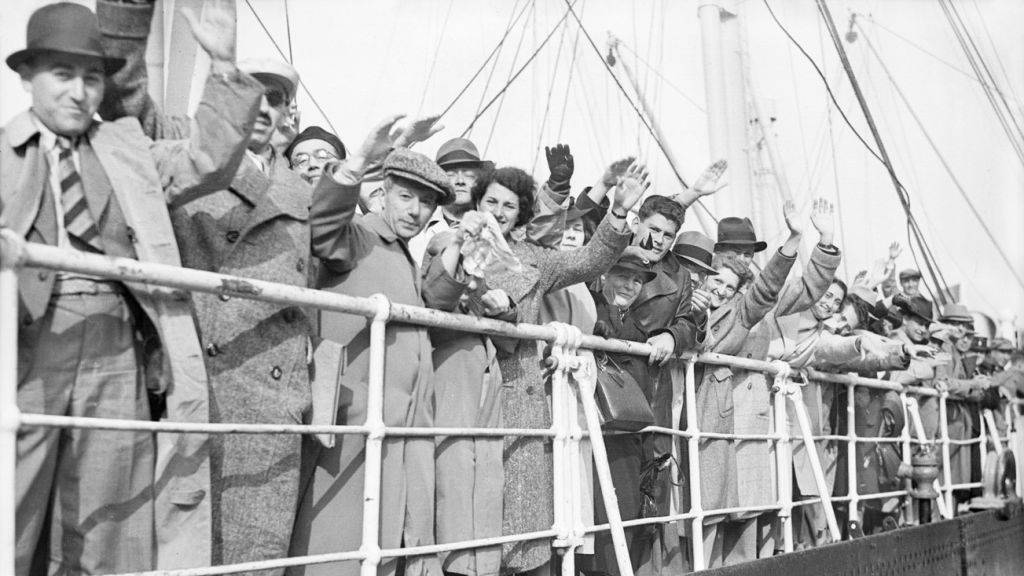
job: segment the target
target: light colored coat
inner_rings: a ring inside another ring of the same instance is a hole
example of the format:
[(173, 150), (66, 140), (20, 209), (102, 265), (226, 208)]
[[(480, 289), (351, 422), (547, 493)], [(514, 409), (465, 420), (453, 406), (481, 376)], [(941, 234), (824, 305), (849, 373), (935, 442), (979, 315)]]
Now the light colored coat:
[[(440, 544), (501, 536), (503, 511), (502, 502), (503, 471), (502, 464), (503, 440), (499, 437), (455, 437), (436, 437), (435, 463), (436, 515), (435, 536)], [(436, 402), (434, 425), (438, 427), (499, 427), (501, 423), (500, 394), (502, 379), (495, 346), (489, 336), (439, 329), (431, 329), (430, 334), (432, 343)], [(442, 555), (443, 570), (469, 576), (493, 576), (500, 572), (501, 546), (446, 553)], [(454, 233), (450, 231), (434, 235), (426, 251), (423, 263), (423, 283), (427, 286), (436, 282), (457, 283), (445, 270), (438, 255), (454, 240)], [(445, 311), (476, 315), (468, 306), (450, 299), (445, 302), (425, 302), (429, 307), (450, 306)], [(513, 310), (498, 319), (513, 322), (517, 313)]]
[[(536, 323), (544, 296), (550, 292), (572, 284), (594, 280), (611, 267), (629, 242), (629, 234), (616, 232), (607, 219), (602, 222), (589, 244), (574, 251), (557, 251), (521, 241), (511, 241), (511, 248), (525, 268), (520, 272), (499, 274), (487, 281), (490, 287), (503, 289), (517, 305), (519, 322)], [(503, 534), (514, 534), (549, 529), (553, 520), (551, 443), (540, 438), (506, 438), (504, 455), (505, 469)], [(504, 427), (523, 428), (546, 428), (551, 426), (549, 396), (546, 392), (536, 345), (529, 341), (519, 341), (511, 354), (498, 354), (503, 380), (501, 400)], [(504, 546), (502, 572), (520, 572), (539, 567), (549, 561), (551, 553), (550, 540), (537, 540)]]
[[(735, 296), (725, 305), (711, 311), (708, 322), (708, 329), (702, 351), (732, 355), (741, 349), (752, 328), (775, 306), (777, 297), (796, 259), (776, 252), (765, 268), (745, 291)], [(699, 446), (701, 482), (701, 503), (704, 511), (737, 506), (739, 500), (736, 465), (735, 441), (721, 439), (703, 439)], [(696, 401), (699, 428), (702, 432), (734, 433), (733, 371), (728, 366), (698, 365)]]
[[(226, 186), (241, 160), (262, 90), (258, 82), (241, 74), (233, 79), (210, 78), (196, 119), (197, 131), (187, 140), (153, 142), (143, 132), (135, 117), (94, 124), (89, 133), (89, 143), (114, 191), (113, 199), (88, 198), (92, 206), (103, 206), (115, 199), (127, 226), (127, 241), (105, 242), (110, 247), (126, 245), (132, 249), (108, 254), (171, 265), (182, 263), (166, 205), (178, 206)], [(156, 568), (164, 569), (208, 565), (211, 535), (209, 457), (208, 439), (202, 435), (158, 434), (155, 485), (160, 487), (155, 496)], [(132, 294), (157, 329), (169, 370), (166, 420), (193, 422), (208, 421), (207, 374), (190, 307), (177, 290), (126, 282)], [(38, 148), (37, 128), (27, 112), (15, 118), (4, 130), (0, 142), (0, 226), (12, 228), (17, 234), (26, 235), (37, 214), (47, 178), (47, 164)], [(54, 275), (30, 271), (18, 275), (23, 309), (33, 318), (42, 314), (51, 293)]]
[[(322, 260), (316, 287), (329, 291), (364, 298), (380, 292), (395, 303), (423, 306), (425, 300), (450, 310), (463, 291), (463, 284), (441, 281), (421, 286), (419, 271), (404, 241), (399, 239), (378, 213), (357, 217), (358, 185), (339, 185), (330, 177), (324, 177), (315, 189), (310, 217), (313, 254)], [(312, 476), (302, 492), (291, 549), (291, 556), (357, 550), (362, 543), (365, 439), (357, 434), (340, 437), (333, 448), (321, 448), (310, 439), (304, 452)], [(385, 438), (383, 449), (379, 545), (385, 549), (434, 544), (434, 439), (429, 437)], [(435, 396), (430, 341), (425, 327), (390, 322), (386, 330), (383, 417), (385, 426), (431, 427), (434, 423)], [(326, 311), (321, 316), (320, 335), (346, 348), (347, 361), (341, 380), (341, 396), (337, 424), (363, 424), (366, 420), (371, 321), (361, 316)], [(407, 559), (404, 572), (410, 576), (440, 576), (441, 569), (436, 555)], [(359, 574), (359, 562), (290, 568), (288, 574)], [(393, 575), (399, 563), (392, 558), (381, 563), (380, 573)]]
[[(773, 330), (778, 330), (778, 319), (810, 308), (827, 290), (842, 258), (837, 250), (827, 251), (816, 245), (800, 277), (789, 280), (778, 296), (778, 304), (749, 334), (736, 356), (760, 360), (767, 358)], [(738, 441), (736, 445), (739, 504), (743, 506), (758, 506), (776, 502), (774, 470), (771, 449), (765, 441)], [(738, 434), (768, 434), (771, 428), (772, 420), (770, 386), (762, 373), (754, 371), (733, 370), (734, 431)]]

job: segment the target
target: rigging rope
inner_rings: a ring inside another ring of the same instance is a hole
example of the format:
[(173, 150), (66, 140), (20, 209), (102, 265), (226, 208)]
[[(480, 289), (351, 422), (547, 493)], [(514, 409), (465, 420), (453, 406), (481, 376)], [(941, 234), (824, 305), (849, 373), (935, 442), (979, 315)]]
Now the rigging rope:
[[(490, 132), (488, 133), (488, 137), (483, 149), (484, 156), (486, 156), (496, 128), (504, 101), (504, 92), (501, 92), (497, 110), (494, 115)], [(515, 69), (528, 28), (525, 24), (509, 68), (509, 75), (506, 81), (510, 83), (514, 69)], [(535, 39), (536, 21), (536, 4), (534, 3), (531, 9), (531, 13), (534, 23), (529, 28), (534, 31), (534, 37)], [(477, 115), (482, 114), (484, 110), (478, 110)], [(472, 131), (472, 125), (467, 129)], [(509, 84), (505, 84), (507, 89)]]
[[(510, 12), (509, 21), (503, 35), (484, 61), (460, 90), (452, 100), (440, 113), (439, 117), (442, 117), (450, 111), (466, 92), (490, 61), (499, 52), (512, 29), (531, 4), (525, 3), (517, 16), (516, 11), (518, 4), (518, 0)], [(484, 90), (485, 93), (490, 80), (490, 75)]]
[[(576, 64), (578, 53), (578, 47), (580, 36), (580, 30), (577, 28), (573, 43), (572, 56), (569, 65), (569, 72), (565, 90), (556, 141), (560, 141), (565, 120), (570, 88), (576, 68)], [(586, 6), (585, 1), (581, 5), (581, 14), (584, 10)]]
[(449, 0), (447, 11), (436, 43), (434, 52), (421, 96), (417, 111), (417, 117), (422, 112), (429, 86), (436, 66), (437, 60), (451, 14), (454, 0)]
[[(574, 18), (593, 50), (620, 91), (632, 108), (662, 152), (673, 173), (682, 186), (689, 188), (689, 186), (669, 157), (664, 145), (657, 137), (647, 119), (634, 102), (604, 57), (600, 49), (582, 23), (579, 17), (575, 12), (568, 0), (563, 0), (569, 7), (569, 12)], [(701, 201), (697, 199), (697, 204), (701, 206), (713, 220), (718, 221)]]
[(641, 57), (627, 44), (620, 40), (619, 44), (624, 47), (634, 56), (636, 60), (661, 80), (662, 82), (703, 113), (706, 114), (706, 108), (698, 102), (689, 96), (667, 78), (661, 74), (658, 70)]
[[(330, 129), (333, 134), (338, 134), (337, 130), (326, 113), (303, 81), (300, 74), (299, 80), (299, 84)], [(273, 36), (249, 0), (244, 0), (247, 6), (267, 36), (282, 58), (289, 59)]]
[[(543, 48), (558, 29), (569, 14), (568, 10), (537, 47), (525, 63), (510, 77), (506, 83), (482, 109), (478, 111), (462, 134), (463, 138), (471, 130), (478, 119), (495, 103), (507, 90), (536, 57)], [(580, 0), (573, 0), (574, 3)]]
[(880, 65), (883, 71), (897, 94), (906, 107), (917, 126), (935, 154), (952, 182), (968, 206), (996, 250), (1015, 278), (1019, 286), (1024, 290), (1024, 280), (1019, 274), (993, 233), (968, 195), (964, 187), (952, 170), (947, 160), (940, 151), (907, 97), (893, 76), (868, 36), (861, 27), (862, 34), (868, 48)]
[[(544, 129), (547, 123), (552, 96), (554, 92), (555, 81), (561, 60), (561, 55), (566, 33), (568, 28), (567, 21), (563, 24), (558, 45), (556, 52), (556, 57), (551, 79), (548, 85), (548, 90), (542, 119), (538, 133), (534, 159), (531, 165), (531, 173), (536, 171), (537, 163), (539, 159), (539, 154), (544, 138)], [(581, 10), (583, 5), (581, 3)]]
[(288, 52), (288, 60), (290, 64), (294, 64), (294, 55), (292, 41), (289, 4), (288, 0), (283, 0), (285, 12), (285, 17)]
[[(979, 82), (982, 86), (983, 91), (999, 122), (1019, 159), (1024, 163), (1024, 147), (1015, 135), (996, 98), (991, 87), (984, 80), (984, 75), (969, 46), (947, 5), (943, 0), (938, 1), (956, 38)], [(1014, 120), (1014, 125), (1019, 135), (1024, 136)]]

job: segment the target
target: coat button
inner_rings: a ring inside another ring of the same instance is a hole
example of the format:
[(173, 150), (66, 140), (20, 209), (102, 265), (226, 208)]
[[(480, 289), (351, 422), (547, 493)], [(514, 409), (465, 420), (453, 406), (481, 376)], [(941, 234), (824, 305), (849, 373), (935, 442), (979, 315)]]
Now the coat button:
[(533, 395), (535, 390), (533, 386), (529, 386), (527, 387), (526, 387), (525, 391), (527, 395)]
[(37, 273), (37, 277), (39, 281), (46, 281), (49, 277), (49, 272), (45, 271), (40, 271)]
[(301, 316), (301, 314), (299, 310), (293, 307), (292, 308), (288, 308), (283, 311), (283, 319), (288, 323), (293, 323), (299, 320)]
[(218, 298), (223, 302), (227, 302), (231, 299), (230, 295), (226, 294), (219, 294)]
[(31, 315), (27, 314), (26, 314), (22, 317), (21, 322), (22, 327), (26, 327), (30, 326), (33, 322)]
[(227, 232), (225, 236), (227, 241), (230, 243), (234, 243), (238, 240), (240, 236), (240, 232), (236, 230), (232, 230)]
[(213, 357), (217, 356), (221, 352), (219, 347), (216, 343), (208, 343), (205, 349), (208, 356)]
[(274, 366), (270, 373), (271, 377), (275, 380), (279, 380), (282, 376), (283, 373), (281, 368), (278, 366)]
[(301, 258), (297, 260), (296, 265), (296, 270), (301, 273), (305, 271), (306, 263), (304, 259)]
[(131, 226), (127, 227), (127, 236), (129, 240), (132, 244), (137, 242), (137, 238), (135, 230)]

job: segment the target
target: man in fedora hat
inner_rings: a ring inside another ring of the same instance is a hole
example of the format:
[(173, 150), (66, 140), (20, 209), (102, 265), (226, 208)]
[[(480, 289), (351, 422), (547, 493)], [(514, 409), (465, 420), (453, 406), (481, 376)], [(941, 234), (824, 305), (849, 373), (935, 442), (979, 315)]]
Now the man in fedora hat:
[(424, 255), (431, 238), (438, 233), (448, 230), (457, 225), (463, 214), (472, 208), (471, 190), (482, 171), (493, 169), (493, 163), (482, 159), (475, 144), (468, 139), (459, 137), (450, 140), (441, 145), (436, 154), (435, 162), (447, 174), (453, 197), (451, 202), (439, 208), (431, 217), (420, 234), (409, 240), (409, 250), (417, 264), (422, 264)]
[[(191, 139), (155, 143), (145, 136), (136, 118), (94, 120), (106, 92), (106, 77), (126, 64), (102, 45), (96, 14), (81, 5), (60, 2), (38, 9), (28, 21), (27, 47), (6, 58), (32, 96), (32, 108), (7, 124), (0, 139), (0, 224), (9, 235), (76, 251), (181, 265), (167, 206), (189, 202), (227, 185), (242, 156), (259, 100), (259, 83), (238, 71), (234, 61), (234, 29), (213, 18), (202, 22), (186, 13), (196, 39), (211, 58), (211, 72), (194, 121), (198, 129)], [(16, 483), (16, 574), (28, 574), (34, 553), (53, 572), (93, 574), (144, 571), (194, 559), (207, 565), (210, 534), (207, 449), (203, 437), (158, 436), (147, 433), (30, 428), (19, 431)], [(207, 375), (188, 303), (168, 297), (163, 289), (75, 274), (25, 270), (20, 273), (19, 408), (25, 412), (91, 417), (147, 420), (160, 415), (176, 421), (207, 421)], [(164, 398), (166, 414), (151, 414), (146, 386)], [(38, 548), (41, 541), (49, 541), (49, 550)], [(149, 383), (137, 375), (155, 376)]]
[(715, 252), (719, 254), (730, 254), (749, 266), (753, 259), (753, 255), (766, 249), (767, 243), (757, 239), (751, 220), (745, 217), (727, 217), (721, 219), (718, 224), (718, 240), (715, 246)]
[[(406, 243), (422, 231), (437, 208), (455, 200), (448, 174), (430, 158), (402, 147), (391, 151), (390, 132), (398, 117), (392, 117), (379, 124), (358, 151), (343, 162), (329, 166), (314, 195), (311, 216), (312, 247), (321, 263), (316, 288), (362, 298), (381, 292), (393, 302), (423, 307), (425, 301), (444, 309), (453, 309), (466, 286), (442, 276), (436, 282), (422, 279)], [(311, 476), (301, 497), (291, 548), (291, 556), (357, 549), (361, 545), (364, 450), (361, 438), (350, 438), (310, 453)], [(427, 545), (434, 543), (434, 442), (433, 438), (386, 439), (381, 494), (381, 547), (386, 548)], [(434, 397), (431, 346), (426, 327), (392, 324), (387, 327), (384, 422), (388, 426), (432, 426), (434, 416)], [(370, 345), (366, 319), (342, 313), (322, 312), (319, 335), (349, 350), (340, 383), (343, 401), (331, 423), (362, 425), (367, 415), (367, 380)], [(380, 213), (356, 214), (360, 182), (367, 167), (386, 155), (382, 166), (384, 198)], [(358, 574), (358, 561), (340, 564), (289, 568), (289, 575)], [(441, 575), (437, 557), (431, 555), (407, 560), (408, 573)], [(398, 562), (393, 558), (382, 563), (383, 574), (394, 574)]]

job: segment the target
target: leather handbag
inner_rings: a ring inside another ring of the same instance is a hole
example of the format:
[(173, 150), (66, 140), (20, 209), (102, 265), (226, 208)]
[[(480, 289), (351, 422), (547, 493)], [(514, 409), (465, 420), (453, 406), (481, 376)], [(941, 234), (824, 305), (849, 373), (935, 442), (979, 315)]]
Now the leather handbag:
[(596, 397), (605, 429), (625, 431), (636, 431), (648, 426), (654, 425), (655, 421), (653, 410), (636, 379), (627, 371), (623, 369), (607, 356), (598, 363), (596, 374)]

